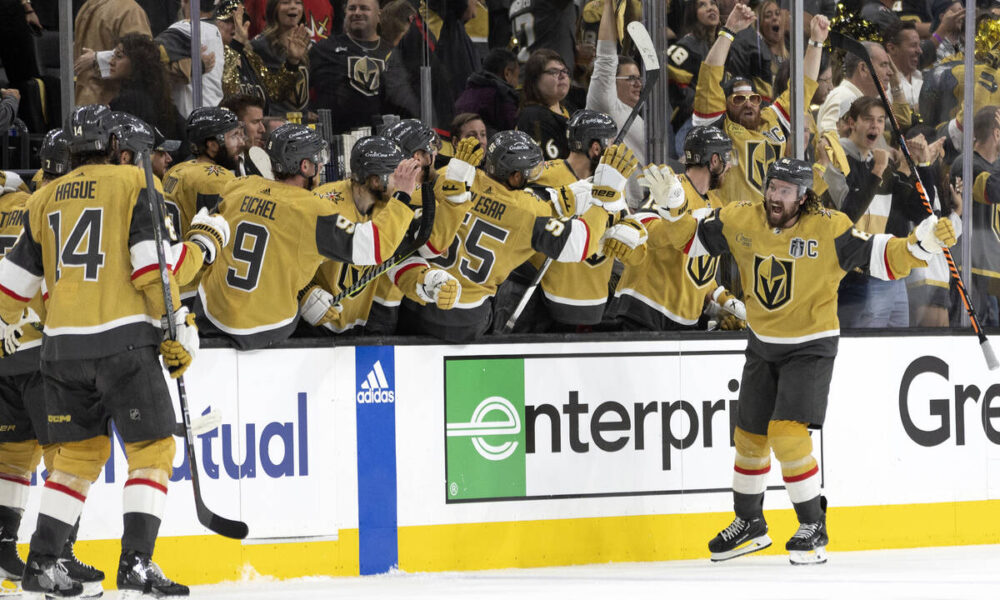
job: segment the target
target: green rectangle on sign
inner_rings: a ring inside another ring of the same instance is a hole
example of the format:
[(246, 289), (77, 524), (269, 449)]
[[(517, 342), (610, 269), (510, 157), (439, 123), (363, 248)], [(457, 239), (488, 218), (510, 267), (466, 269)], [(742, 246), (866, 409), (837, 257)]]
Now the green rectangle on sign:
[(526, 493), (525, 462), (525, 432), (523, 427), (525, 404), (524, 359), (445, 359), (445, 401), (447, 485), (446, 496), (447, 501), (493, 498), (523, 497)]

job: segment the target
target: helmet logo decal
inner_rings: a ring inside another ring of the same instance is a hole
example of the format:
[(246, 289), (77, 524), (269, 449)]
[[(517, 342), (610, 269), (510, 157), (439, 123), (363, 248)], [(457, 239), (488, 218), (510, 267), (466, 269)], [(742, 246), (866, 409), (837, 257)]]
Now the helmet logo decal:
[(794, 260), (777, 258), (773, 255), (766, 257), (755, 255), (754, 260), (754, 295), (765, 309), (770, 311), (778, 309), (787, 304), (792, 298)]

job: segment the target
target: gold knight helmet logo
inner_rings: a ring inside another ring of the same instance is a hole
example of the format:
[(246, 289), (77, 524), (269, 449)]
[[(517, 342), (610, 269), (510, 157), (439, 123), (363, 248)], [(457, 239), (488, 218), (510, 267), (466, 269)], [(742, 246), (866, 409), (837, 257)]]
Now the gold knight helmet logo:
[(779, 259), (772, 255), (768, 257), (762, 257), (758, 255), (754, 259), (754, 294), (763, 307), (769, 311), (781, 308), (792, 299), (794, 261), (787, 259)]
[(359, 92), (367, 96), (376, 96), (381, 86), (380, 76), (385, 67), (385, 62), (381, 59), (377, 59), (366, 56), (353, 56), (348, 58), (348, 69), (350, 76), (351, 86)]
[(704, 256), (690, 257), (686, 262), (686, 273), (693, 283), (698, 287), (702, 287), (714, 280), (719, 260), (719, 256), (702, 255)]

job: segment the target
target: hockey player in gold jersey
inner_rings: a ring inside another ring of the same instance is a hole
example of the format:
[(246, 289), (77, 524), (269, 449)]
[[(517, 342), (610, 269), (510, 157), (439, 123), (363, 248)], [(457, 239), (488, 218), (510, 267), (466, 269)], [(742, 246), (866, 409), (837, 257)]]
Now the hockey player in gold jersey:
[[(382, 186), (380, 193), (392, 193), (376, 220), (356, 223), (341, 213), (346, 203), (318, 197), (311, 192), (324, 163), (328, 160), (328, 147), (315, 131), (301, 125), (286, 124), (274, 131), (267, 144), (276, 182), (255, 175), (234, 181), (224, 193), (220, 211), (232, 227), (233, 239), (201, 281), (194, 308), (205, 331), (225, 335), (241, 349), (263, 348), (286, 339), (295, 328), (299, 315), (315, 326), (336, 320), (340, 309), (329, 302), (329, 295), (316, 286), (308, 287), (322, 261), (330, 259), (361, 265), (376, 265), (392, 255), (410, 225), (413, 213), (408, 204), (420, 166), (413, 160), (399, 162), (401, 155), (392, 143), (388, 153), (379, 152), (381, 158), (397, 163), (392, 190)], [(300, 305), (298, 296), (304, 290)]]
[[(608, 214), (603, 208), (591, 205), (591, 183), (576, 182), (557, 191), (562, 212), (524, 188), (531, 181), (537, 178), (543, 167), (542, 151), (526, 133), (518, 131), (506, 131), (495, 134), (490, 140), (485, 155), (483, 172), (474, 172), (469, 190), (472, 206), (454, 241), (442, 257), (431, 261), (447, 270), (461, 282), (461, 295), (454, 309), (446, 313), (432, 306), (418, 306), (404, 298), (400, 324), (417, 332), (456, 342), (467, 342), (477, 338), (487, 331), (491, 323), (493, 299), (498, 287), (513, 269), (539, 251), (560, 261), (578, 262), (593, 254), (606, 227)], [(457, 177), (454, 164), (449, 164), (449, 177)]]
[[(719, 258), (714, 256), (690, 257), (671, 245), (669, 231), (671, 226), (669, 213), (659, 215), (654, 211), (643, 211), (631, 216), (624, 222), (609, 229), (605, 236), (605, 253), (623, 261), (625, 268), (615, 293), (617, 301), (615, 315), (625, 329), (660, 330), (692, 329), (698, 327), (704, 311), (726, 323), (745, 320), (744, 304), (716, 282), (716, 274)], [(699, 126), (692, 129), (685, 140), (684, 162), (686, 166), (685, 173), (677, 176), (680, 187), (666, 184), (673, 174), (653, 165), (646, 168), (641, 183), (649, 188), (654, 199), (668, 192), (683, 193), (687, 210), (696, 215), (702, 215), (722, 206), (715, 194), (731, 163), (732, 141), (716, 127)], [(640, 243), (644, 235), (648, 236), (644, 244)], [(726, 320), (727, 314), (736, 318)], [(666, 202), (660, 197), (659, 204)]]
[[(745, 199), (762, 200), (764, 177), (770, 164), (785, 154), (786, 136), (790, 128), (790, 90), (786, 91), (768, 107), (761, 108), (762, 96), (756, 92), (750, 80), (737, 76), (723, 83), (724, 66), (734, 35), (752, 24), (756, 18), (753, 11), (744, 4), (736, 4), (700, 69), (695, 95), (693, 125), (716, 125), (732, 139), (739, 169), (732, 171), (722, 184), (720, 195), (725, 204)], [(810, 39), (803, 63), (805, 98), (811, 98), (816, 89), (822, 54), (822, 46), (828, 34), (829, 22), (824, 15), (815, 15), (810, 24)]]
[[(430, 300), (440, 308), (448, 310), (457, 298), (458, 282), (443, 270), (434, 268), (429, 274), (427, 262), (415, 256), (402, 268), (394, 268), (342, 302), (337, 316), (320, 325), (327, 330), (340, 334), (353, 330), (374, 334), (395, 334), (396, 311), (404, 294), (420, 304)], [(316, 195), (333, 203), (338, 213), (355, 223), (378, 222), (388, 205), (389, 197), (386, 192), (397, 184), (393, 173), (406, 158), (406, 152), (390, 139), (378, 135), (360, 140), (351, 151), (351, 179), (322, 185), (315, 190)], [(310, 287), (302, 298), (318, 295), (331, 296), (351, 287), (364, 273), (364, 267), (336, 260), (328, 260), (321, 264)], [(435, 213), (435, 230), (449, 217)], [(451, 238), (458, 226), (457, 221), (451, 228)], [(397, 287), (396, 282), (401, 279), (405, 289)], [(416, 285), (405, 285), (420, 276)], [(304, 312), (302, 320), (310, 321)], [(424, 163), (418, 161), (418, 166), (425, 167)]]
[[(243, 146), (243, 128), (234, 112), (224, 108), (206, 107), (193, 110), (187, 120), (187, 138), (194, 158), (176, 165), (166, 172), (163, 183), (168, 213), (171, 217), (179, 235), (183, 238), (188, 232), (195, 215), (204, 207), (210, 213), (216, 212), (223, 191), (234, 178), (235, 161)], [(189, 306), (197, 288), (198, 276), (181, 288), (181, 297)]]
[[(567, 135), (570, 151), (568, 158), (548, 161), (539, 177), (532, 185), (556, 189), (593, 177), (595, 188), (595, 203), (600, 203), (610, 215), (623, 214), (627, 208), (623, 193), (627, 179), (637, 166), (636, 160), (624, 145), (610, 146), (617, 132), (617, 125), (608, 114), (586, 109), (575, 112), (567, 126)], [(543, 304), (558, 329), (568, 327), (574, 330), (581, 325), (595, 325), (601, 322), (609, 293), (608, 287), (614, 260), (596, 252), (579, 263), (551, 262), (540, 283)], [(540, 253), (532, 261), (538, 268), (547, 256)], [(604, 192), (598, 200), (599, 191)]]
[(76, 168), (30, 197), (22, 235), (0, 263), (0, 327), (6, 332), (20, 319), (26, 303), (41, 291), (47, 312), (41, 347), (41, 363), (50, 441), (57, 446), (48, 478), (42, 491), (39, 514), (22, 582), (23, 590), (61, 596), (80, 595), (83, 586), (70, 577), (58, 558), (85, 502), (91, 484), (97, 479), (110, 453), (107, 421), (113, 420), (124, 441), (129, 470), (123, 497), (123, 535), (117, 582), (119, 591), (144, 591), (164, 596), (187, 595), (188, 589), (165, 578), (151, 558), (165, 505), (175, 448), (172, 435), (176, 420), (156, 352), (157, 346), (175, 376), (183, 372), (197, 348), (197, 332), (185, 307), (168, 316), (178, 324), (178, 339), (163, 341), (164, 306), (154, 234), (156, 223), (146, 198), (144, 175), (140, 169), (109, 164), (117, 145), (109, 109), (93, 104), (75, 109), (64, 126)]
[(744, 285), (749, 338), (740, 389), (734, 440), (736, 452), (733, 484), (735, 520), (708, 544), (714, 561), (724, 560), (767, 547), (771, 543), (762, 511), (763, 498), (772, 449), (781, 464), (785, 485), (801, 525), (785, 546), (794, 565), (826, 562), (826, 508), (808, 429), (821, 427), (825, 419), (827, 397), (838, 343), (837, 292), (840, 279), (855, 267), (867, 267), (873, 276), (888, 280), (907, 276), (913, 267), (926, 266), (926, 260), (956, 241), (951, 220), (928, 216), (908, 238), (859, 232), (844, 213), (822, 209), (812, 189), (812, 166), (800, 160), (782, 158), (770, 166), (765, 184), (765, 202), (734, 202), (700, 219), (685, 211), (683, 195), (668, 194), (660, 210), (667, 210), (675, 221), (670, 229), (674, 245), (693, 257), (731, 253), (739, 266)]

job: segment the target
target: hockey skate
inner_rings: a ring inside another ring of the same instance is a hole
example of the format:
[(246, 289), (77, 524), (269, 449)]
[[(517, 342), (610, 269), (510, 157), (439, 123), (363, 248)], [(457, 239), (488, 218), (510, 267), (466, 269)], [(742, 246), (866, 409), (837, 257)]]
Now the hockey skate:
[(7, 579), (13, 582), (17, 582), (21, 580), (25, 565), (18, 554), (17, 545), (17, 532), (8, 532), (5, 527), (0, 527), (0, 578)]
[(789, 558), (792, 565), (824, 564), (827, 560), (826, 546), (828, 542), (825, 520), (800, 524), (798, 530), (786, 544), (786, 549), (790, 553)]
[(137, 600), (141, 598), (161, 598), (184, 597), (189, 595), (189, 587), (173, 582), (164, 576), (161, 569), (152, 561), (150, 556), (137, 552), (127, 552), (122, 554), (117, 575), (118, 597), (123, 600)]
[(767, 524), (762, 516), (745, 520), (737, 516), (731, 524), (710, 541), (708, 545), (711, 552), (711, 561), (716, 562), (723, 561), (764, 549), (770, 546), (772, 542), (767, 534), (768, 530)]
[(53, 598), (76, 597), (81, 595), (83, 591), (82, 583), (71, 580), (66, 569), (56, 557), (29, 554), (21, 585), (25, 592), (33, 592), (43, 594), (46, 599)]
[(101, 571), (80, 561), (75, 555), (74, 550), (75, 537), (69, 537), (58, 560), (66, 570), (70, 578), (82, 584), (83, 588), (82, 598), (100, 598), (103, 594), (103, 587), (102, 583), (106, 575)]

